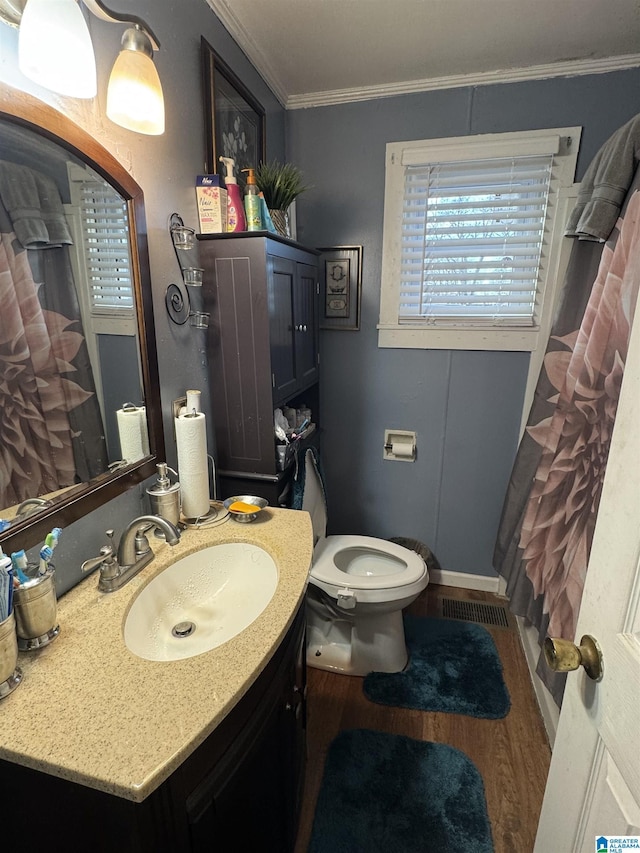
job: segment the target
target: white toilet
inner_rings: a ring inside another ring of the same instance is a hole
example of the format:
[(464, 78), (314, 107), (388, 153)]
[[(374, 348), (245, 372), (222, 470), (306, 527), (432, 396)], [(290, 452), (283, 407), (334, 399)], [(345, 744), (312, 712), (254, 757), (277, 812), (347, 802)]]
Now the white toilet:
[(314, 552), (307, 593), (307, 665), (350, 675), (363, 676), (372, 671), (399, 672), (406, 666), (408, 658), (405, 642), (402, 612), (428, 584), (428, 570), (421, 555), (394, 543), (373, 537), (349, 535), (326, 536), (326, 508), (322, 484), (312, 452), (308, 449), (305, 455), (305, 481), (302, 509), (310, 512), (314, 534)]

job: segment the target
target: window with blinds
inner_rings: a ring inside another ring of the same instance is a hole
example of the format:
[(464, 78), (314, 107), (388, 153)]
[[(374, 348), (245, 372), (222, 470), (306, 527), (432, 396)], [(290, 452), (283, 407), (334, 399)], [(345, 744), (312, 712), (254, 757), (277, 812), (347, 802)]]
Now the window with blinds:
[(504, 158), (406, 167), (402, 226), (399, 322), (421, 320), (431, 323), (459, 323), (533, 325), (536, 313), (539, 267), (553, 159), (553, 155), (539, 155), (534, 157)]
[(79, 184), (78, 202), (82, 224), (83, 244), (92, 313), (132, 316), (134, 308), (133, 288), (126, 203), (107, 182), (85, 178)]
[(581, 128), (573, 127), (510, 133), (388, 143), (386, 147), (384, 218), (379, 333), (379, 346), (388, 347), (520, 350), (534, 350), (549, 313), (553, 288), (547, 286), (559, 264), (566, 190), (573, 185)]

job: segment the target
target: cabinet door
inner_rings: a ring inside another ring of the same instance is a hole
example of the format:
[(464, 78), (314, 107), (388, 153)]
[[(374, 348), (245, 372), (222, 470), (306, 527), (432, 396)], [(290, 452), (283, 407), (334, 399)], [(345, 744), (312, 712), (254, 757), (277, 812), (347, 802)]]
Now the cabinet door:
[(297, 263), (294, 296), (295, 361), (297, 383), (300, 390), (308, 387), (318, 379), (318, 294), (317, 271), (315, 267), (304, 263)]
[(292, 849), (285, 812), (288, 805), (282, 779), (280, 741), (282, 708), (278, 706), (271, 711), (255, 744), (251, 745), (247, 754), (238, 756), (235, 765), (224, 778), (219, 779), (198, 811), (190, 816), (191, 853), (286, 853)]
[(268, 288), (270, 343), (274, 402), (280, 402), (294, 395), (298, 387), (296, 364), (296, 332), (294, 326), (294, 295), (296, 272), (296, 265), (294, 261), (271, 255), (268, 258)]

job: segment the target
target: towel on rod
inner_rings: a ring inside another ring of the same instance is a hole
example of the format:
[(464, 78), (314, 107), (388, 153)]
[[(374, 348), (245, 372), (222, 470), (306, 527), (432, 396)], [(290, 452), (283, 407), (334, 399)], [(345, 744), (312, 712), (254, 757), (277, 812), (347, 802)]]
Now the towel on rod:
[(73, 243), (65, 218), (64, 210), (58, 189), (54, 181), (43, 174), (27, 167), (6, 161), (0, 161), (0, 197), (10, 217), (16, 237), (24, 248), (33, 249), (45, 249)]
[(640, 155), (640, 114), (617, 130), (600, 149), (588, 168), (579, 189), (576, 204), (570, 215), (565, 231), (566, 236), (602, 242), (607, 240), (617, 221), (629, 188), (633, 180)]
[(71, 245), (73, 241), (68, 227), (62, 202), (57, 185), (51, 178), (39, 172), (34, 171), (40, 204), (41, 215), (48, 233), (48, 247), (51, 248), (63, 245)]

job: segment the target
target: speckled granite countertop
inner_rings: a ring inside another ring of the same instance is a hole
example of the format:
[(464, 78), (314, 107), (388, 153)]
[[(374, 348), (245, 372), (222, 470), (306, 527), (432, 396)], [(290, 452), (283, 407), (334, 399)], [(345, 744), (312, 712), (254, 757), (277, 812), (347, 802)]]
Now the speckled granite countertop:
[[(18, 662), (24, 677), (17, 689), (0, 703), (0, 758), (58, 776), (137, 802), (144, 800), (201, 744), (252, 685), (281, 642), (304, 595), (312, 553), (312, 530), (308, 513), (268, 507), (252, 524), (238, 524), (231, 519), (207, 531), (188, 529), (174, 548), (155, 539), (155, 559), (117, 593), (98, 593), (96, 572), (60, 598), (57, 606), (61, 633), (50, 645), (34, 652), (20, 653)], [(212, 544), (245, 541), (263, 547), (275, 560), (279, 573), (278, 587), (269, 605), (248, 628), (220, 647), (186, 660), (167, 662), (147, 662), (127, 650), (123, 638), (123, 624), (135, 594), (161, 570), (179, 558)]]

